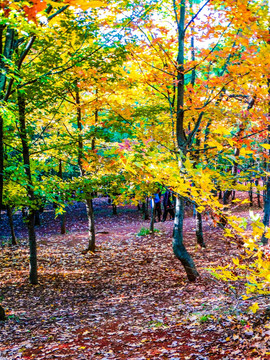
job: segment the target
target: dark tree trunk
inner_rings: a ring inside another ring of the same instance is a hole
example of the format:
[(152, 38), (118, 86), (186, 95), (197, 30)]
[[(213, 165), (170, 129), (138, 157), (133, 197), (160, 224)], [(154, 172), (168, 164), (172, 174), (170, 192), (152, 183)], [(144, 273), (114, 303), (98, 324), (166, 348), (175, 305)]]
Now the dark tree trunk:
[[(264, 214), (263, 223), (265, 228), (269, 226), (270, 212), (270, 176), (268, 175), (267, 174), (266, 181), (266, 188), (264, 200)], [(270, 115), (270, 76), (267, 81), (268, 85), (268, 99), (269, 97), (268, 106), (268, 115)], [(268, 158), (266, 162), (266, 171), (269, 172), (270, 168), (269, 160), (270, 154), (270, 148), (268, 151)], [(268, 244), (268, 240), (265, 236), (265, 231), (262, 237), (262, 239), (263, 244), (266, 245)], [(270, 143), (270, 125), (268, 125), (268, 132), (267, 141), (269, 145)], [(270, 29), (269, 32), (270, 34)], [(270, 45), (270, 40), (269, 43)]]
[(60, 222), (61, 228), (60, 233), (62, 234), (66, 234), (66, 214), (64, 213), (65, 214), (61, 214), (60, 217)]
[(27, 219), (28, 233), (29, 240), (30, 260), (30, 270), (29, 277), (30, 283), (34, 285), (38, 283), (37, 270), (37, 257), (36, 246), (35, 221), (35, 212), (32, 207), (35, 203), (35, 197), (34, 193), (31, 173), (29, 149), (27, 137), (27, 133), (25, 119), (25, 102), (24, 95), (18, 92), (19, 121), (20, 125), (20, 136), (23, 150), (23, 154), (24, 168), (27, 180), (27, 192), (29, 203), (29, 211)]
[(5, 321), (6, 317), (5, 316), (5, 312), (2, 306), (0, 304), (0, 321)]
[(112, 205), (113, 215), (117, 215), (117, 207), (113, 202)]
[(251, 180), (250, 182), (249, 197), (249, 206), (252, 207), (253, 205), (253, 184)]
[(223, 199), (223, 204), (226, 205), (229, 203), (229, 197), (231, 196), (232, 192), (231, 190), (227, 190), (224, 192)]
[(148, 203), (149, 201), (147, 196), (146, 201), (145, 200), (142, 204), (142, 209), (144, 216), (144, 220), (149, 220), (149, 216)]
[(263, 207), (261, 205), (260, 193), (259, 186), (259, 181), (257, 178), (255, 181), (256, 190), (257, 200), (258, 206), (259, 208)]
[(150, 233), (154, 233), (154, 229), (155, 215), (155, 211), (156, 205), (154, 199), (155, 198), (151, 198), (151, 214), (150, 229)]
[[(5, 100), (4, 95), (7, 79), (7, 74), (9, 71), (9, 66), (6, 60), (10, 60), (12, 57), (14, 46), (15, 30), (9, 27), (7, 29), (5, 39), (3, 43), (3, 31), (6, 25), (1, 24), (0, 27), (0, 101)], [(1, 215), (3, 194), (4, 164), (4, 144), (3, 139), (4, 135), (3, 120), (2, 116), (0, 116), (0, 221), (1, 219)]]
[(178, 197), (176, 199), (176, 210), (174, 223), (173, 240), (173, 250), (175, 255), (180, 261), (184, 267), (187, 274), (188, 279), (191, 281), (195, 281), (199, 274), (196, 269), (195, 265), (191, 257), (187, 251), (183, 243), (183, 230), (184, 208), (184, 204), (183, 200)]
[(34, 214), (35, 212), (35, 226), (40, 226), (41, 225), (40, 216), (40, 211), (39, 210), (35, 210)]
[(12, 206), (11, 208), (8, 204), (7, 207), (7, 213), (9, 221), (10, 228), (11, 232), (11, 240), (12, 240), (11, 244), (13, 245), (17, 245), (17, 243), (14, 229), (13, 216), (13, 211)]
[(37, 247), (36, 243), (35, 224), (35, 213), (33, 209), (30, 209), (29, 212), (27, 221), (28, 223), (28, 234), (29, 240), (30, 258), (29, 279), (31, 284), (35, 285), (38, 284), (37, 267)]
[(4, 153), (3, 134), (3, 119), (1, 115), (0, 118), (0, 222), (1, 220), (2, 203), (3, 195), (3, 181), (4, 163)]
[[(64, 212), (64, 213), (60, 215), (60, 228), (61, 226), (60, 233), (62, 234), (66, 234), (66, 212)], [(63, 174), (62, 161), (60, 158), (59, 163), (59, 168), (58, 175), (61, 180), (63, 180)]]
[[(263, 223), (265, 227), (267, 227), (269, 226), (270, 212), (270, 177), (268, 177), (266, 183), (266, 192), (264, 202), (264, 214)], [(265, 246), (268, 242), (268, 240), (265, 236), (265, 234), (263, 234), (262, 241)]]
[(204, 242), (203, 234), (202, 217), (201, 212), (200, 214), (197, 210), (196, 212), (196, 232), (197, 242), (201, 247), (206, 248), (206, 246)]

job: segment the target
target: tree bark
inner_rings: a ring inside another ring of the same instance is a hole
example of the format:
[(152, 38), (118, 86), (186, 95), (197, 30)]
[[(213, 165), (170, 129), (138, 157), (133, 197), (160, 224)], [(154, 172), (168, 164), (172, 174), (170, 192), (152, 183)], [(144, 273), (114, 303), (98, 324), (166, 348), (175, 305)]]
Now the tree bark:
[(33, 187), (31, 171), (30, 162), (29, 146), (28, 145), (26, 125), (25, 118), (25, 99), (22, 93), (18, 92), (19, 121), (20, 127), (20, 136), (22, 144), (23, 151), (23, 155), (24, 169), (27, 180), (27, 192), (29, 204), (29, 210), (27, 218), (28, 234), (29, 242), (30, 260), (30, 264), (29, 277), (30, 283), (34, 285), (38, 283), (37, 268), (37, 248), (36, 244), (35, 223), (35, 210), (32, 208), (35, 204), (35, 197)]
[(154, 199), (155, 198), (151, 198), (151, 214), (150, 229), (150, 233), (154, 233), (154, 229), (155, 215), (155, 211), (156, 205)]
[(197, 242), (201, 247), (206, 248), (206, 246), (204, 242), (203, 234), (202, 217), (201, 213), (199, 213), (196, 209), (196, 232)]
[(176, 202), (176, 210), (174, 223), (173, 238), (173, 250), (175, 255), (180, 261), (184, 267), (189, 281), (195, 281), (199, 274), (196, 269), (195, 265), (191, 257), (187, 251), (183, 243), (183, 230), (184, 208), (184, 203), (182, 199), (177, 195)]
[(8, 204), (7, 206), (7, 213), (9, 221), (10, 228), (11, 232), (11, 244), (13, 245), (17, 245), (17, 244), (14, 228), (13, 217), (13, 213), (12, 209)]
[[(91, 193), (87, 193), (85, 201), (87, 213), (88, 223), (88, 246), (86, 251), (90, 251), (95, 252), (95, 230), (94, 215), (92, 199)], [(81, 115), (80, 98), (79, 89), (76, 83), (76, 94), (77, 116), (77, 126), (79, 131), (78, 142), (78, 164), (80, 171), (81, 177), (85, 176), (85, 171), (82, 164), (83, 156), (83, 150), (82, 127), (82, 120)], [(96, 149), (95, 148), (95, 142), (93, 138), (92, 145), (92, 150)], [(99, 116), (98, 115), (96, 110), (95, 117)]]
[(87, 250), (93, 252), (95, 252), (95, 235), (94, 216), (93, 205), (92, 200), (91, 198), (87, 198), (86, 201), (86, 205), (88, 221), (88, 245)]
[[(7, 74), (9, 70), (7, 64), (2, 60), (10, 60), (12, 56), (13, 52), (15, 33), (15, 29), (7, 28), (4, 45), (3, 47), (3, 35), (4, 25), (0, 25), (0, 101), (4, 100), (4, 93), (6, 85), (7, 78), (6, 74)], [(1, 219), (1, 215), (3, 196), (3, 191), (4, 169), (4, 144), (3, 140), (4, 134), (4, 122), (2, 116), (0, 116), (0, 221)]]
[[(180, 15), (178, 20), (176, 2), (173, 0), (173, 3), (177, 25), (178, 37), (177, 71), (177, 88), (176, 121), (176, 134), (177, 144), (182, 156), (186, 156), (186, 153), (188, 142), (184, 128), (184, 52), (185, 46), (184, 42), (185, 36), (185, 16), (186, 2), (185, 0), (181, 0), (180, 5)], [(178, 196), (176, 199), (176, 209), (173, 234), (173, 251), (184, 267), (189, 281), (193, 281), (199, 276), (194, 263), (191, 257), (187, 251), (183, 243), (183, 228), (184, 206), (183, 201)], [(189, 138), (191, 144), (192, 139), (192, 134), (194, 135), (198, 129), (202, 115), (201, 113)], [(180, 170), (183, 166), (182, 161), (178, 161)]]
[(0, 304), (0, 321), (5, 321), (6, 317), (5, 316), (5, 312), (2, 306)]

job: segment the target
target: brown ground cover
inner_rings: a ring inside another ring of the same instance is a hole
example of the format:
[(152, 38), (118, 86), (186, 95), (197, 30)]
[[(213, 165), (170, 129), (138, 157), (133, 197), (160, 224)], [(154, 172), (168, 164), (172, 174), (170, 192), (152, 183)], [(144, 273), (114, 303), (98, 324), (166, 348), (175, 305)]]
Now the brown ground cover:
[[(261, 309), (255, 316), (246, 310), (251, 303), (240, 300), (241, 288), (233, 295), (226, 284), (216, 281), (206, 269), (211, 266), (225, 264), (240, 251), (236, 244), (223, 238), (221, 229), (213, 227), (209, 219), (204, 222), (204, 233), (207, 249), (200, 249), (195, 242), (195, 222), (189, 211), (185, 216), (185, 242), (195, 262), (201, 276), (195, 283), (189, 283), (179, 261), (174, 257), (171, 245), (172, 221), (154, 224), (161, 231), (153, 235), (137, 236), (140, 229), (149, 226), (134, 206), (120, 207), (118, 215), (114, 215), (104, 199), (96, 199), (95, 204), (97, 239), (97, 253), (82, 254), (82, 250), (87, 246), (86, 217), (84, 206), (80, 204), (71, 205), (67, 212), (68, 234), (59, 235), (59, 220), (54, 218), (53, 209), (46, 210), (42, 216), (42, 224), (38, 229), (39, 286), (28, 285), (28, 253), (25, 228), (18, 213), (15, 217), (17, 232), (22, 245), (11, 248), (3, 245), (0, 251), (0, 302), (7, 312), (8, 321), (0, 325), (0, 359), (47, 359), (142, 359), (196, 359), (200, 360), (231, 359), (270, 359), (270, 322), (263, 311), (267, 306), (267, 299), (260, 299)], [(5, 216), (1, 236), (9, 235)], [(236, 209), (241, 215), (248, 214), (248, 206)]]

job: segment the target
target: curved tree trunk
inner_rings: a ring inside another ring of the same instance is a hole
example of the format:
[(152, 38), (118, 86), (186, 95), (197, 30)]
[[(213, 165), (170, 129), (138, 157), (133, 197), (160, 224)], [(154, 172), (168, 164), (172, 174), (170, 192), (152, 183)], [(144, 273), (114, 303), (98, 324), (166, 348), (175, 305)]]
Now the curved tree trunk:
[(184, 208), (184, 204), (183, 200), (178, 197), (176, 199), (176, 210), (174, 223), (173, 238), (173, 250), (175, 255), (180, 261), (184, 267), (187, 274), (188, 279), (191, 281), (195, 281), (199, 274), (196, 269), (195, 265), (190, 255), (187, 251), (183, 243), (183, 230)]

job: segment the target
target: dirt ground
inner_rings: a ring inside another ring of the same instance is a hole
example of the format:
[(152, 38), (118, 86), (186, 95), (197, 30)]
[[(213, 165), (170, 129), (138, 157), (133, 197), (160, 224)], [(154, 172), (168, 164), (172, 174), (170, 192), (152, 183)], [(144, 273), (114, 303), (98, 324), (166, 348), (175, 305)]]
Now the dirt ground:
[[(195, 262), (201, 277), (194, 283), (189, 283), (180, 263), (173, 254), (171, 245), (173, 220), (154, 224), (159, 231), (151, 235), (137, 236), (142, 227), (149, 228), (149, 221), (143, 221), (141, 213), (133, 206), (118, 207), (118, 215), (112, 215), (112, 210), (105, 198), (94, 200), (95, 218), (97, 237), (97, 253), (81, 253), (87, 247), (87, 222), (84, 204), (70, 205), (67, 210), (67, 234), (60, 235), (59, 219), (55, 219), (53, 208), (46, 209), (41, 216), (42, 225), (37, 228), (39, 276), (39, 285), (33, 286), (28, 283), (28, 262), (27, 231), (20, 214), (15, 214), (15, 228), (21, 245), (13, 247), (5, 245), (10, 232), (5, 214), (1, 223), (0, 274), (0, 302), (5, 309), (8, 320), (0, 325), (0, 360), (31, 359), (39, 360), (64, 359), (134, 359), (138, 360), (155, 359), (194, 359), (203, 360), (270, 359), (270, 322), (264, 311), (268, 305), (267, 299), (260, 299), (261, 309), (256, 315), (247, 312), (250, 303), (241, 300), (241, 286), (234, 295), (225, 283), (218, 282), (206, 269), (212, 266), (225, 264), (240, 251), (235, 244), (223, 238), (222, 230), (214, 227), (209, 219), (204, 221), (204, 236), (207, 248), (202, 249), (195, 243), (195, 223), (190, 210), (185, 215), (185, 243)], [(248, 216), (248, 207), (238, 211)]]

